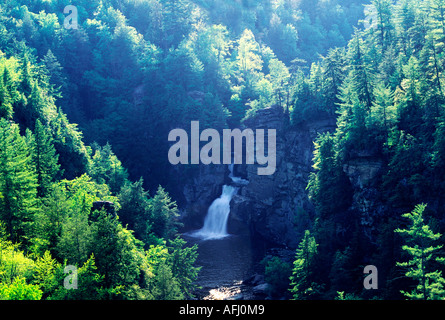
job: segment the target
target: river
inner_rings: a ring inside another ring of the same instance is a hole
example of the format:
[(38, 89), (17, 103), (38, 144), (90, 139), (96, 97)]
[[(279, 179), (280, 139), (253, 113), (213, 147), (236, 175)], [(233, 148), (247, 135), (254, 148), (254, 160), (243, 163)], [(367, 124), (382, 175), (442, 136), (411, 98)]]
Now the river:
[(197, 285), (201, 287), (196, 293), (198, 299), (218, 299), (216, 300), (240, 298), (248, 299), (248, 288), (242, 285), (242, 281), (246, 279), (254, 273), (255, 259), (249, 234), (239, 234), (237, 235), (230, 235), (224, 238), (215, 240), (204, 240), (192, 237), (188, 235), (184, 235), (184, 239), (191, 245), (197, 243), (199, 255), (196, 264), (202, 267), (197, 280)]

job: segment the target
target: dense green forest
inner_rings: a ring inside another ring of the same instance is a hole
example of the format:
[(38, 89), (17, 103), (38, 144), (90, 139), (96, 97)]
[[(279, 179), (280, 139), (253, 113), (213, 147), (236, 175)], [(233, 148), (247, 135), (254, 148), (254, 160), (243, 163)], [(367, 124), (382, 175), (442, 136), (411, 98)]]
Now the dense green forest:
[[(315, 7), (313, 1), (213, 1), (146, 1), (37, 1), (18, 3), (9, 0), (2, 8), (2, 51), (8, 56), (22, 56), (25, 52), (45, 69), (59, 108), (67, 115), (70, 122), (78, 124), (88, 144), (111, 145), (113, 151), (125, 165), (132, 180), (137, 180), (143, 175), (146, 188), (154, 191), (160, 183), (171, 191), (175, 186), (174, 179), (165, 174), (169, 165), (165, 155), (168, 150), (165, 138), (172, 128), (189, 126), (191, 120), (199, 120), (202, 127), (222, 128), (227, 125), (236, 126), (248, 111), (278, 102), (287, 105), (291, 104), (296, 69), (301, 66), (307, 68), (331, 47), (345, 45), (363, 12), (361, 1), (321, 1)], [(63, 9), (69, 4), (75, 4), (78, 11), (79, 29), (65, 29)]]
[[(199, 120), (203, 127), (219, 129), (237, 126), (263, 108), (278, 104), (289, 118), (289, 128), (320, 118), (337, 119), (336, 131), (320, 135), (315, 143), (314, 165), (307, 189), (317, 212), (303, 236), (292, 266), (276, 258), (266, 263), (265, 274), (276, 296), (304, 299), (444, 299), (445, 280), (442, 276), (445, 253), (441, 245), (445, 229), (442, 175), (445, 171), (444, 71), (445, 65), (445, 0), (371, 0), (260, 0), (105, 0), (97, 1), (5, 0), (0, 5), (0, 299), (193, 299), (200, 267), (196, 265), (197, 246), (188, 246), (180, 236), (178, 180), (193, 175), (193, 168), (173, 173), (169, 170), (167, 137), (171, 129), (189, 126), (191, 120)], [(354, 194), (343, 167), (358, 157), (380, 161), (384, 171), (372, 187), (381, 206), (370, 209), (372, 229), (351, 206)], [(363, 289), (363, 270), (366, 265), (378, 265), (380, 290)], [(78, 290), (68, 290), (64, 284), (67, 265), (78, 267)], [(65, 6), (74, 5), (78, 12), (78, 28), (65, 28)]]
[[(292, 111), (294, 123), (322, 114), (337, 114), (337, 128), (335, 132), (318, 136), (314, 158), (314, 170), (308, 185), (310, 197), (317, 207), (318, 215), (312, 231), (303, 238), (297, 256), (301, 260), (293, 269), (293, 294), (295, 298), (325, 297), (347, 299), (369, 298), (390, 299), (444, 299), (443, 259), (444, 223), (443, 194), (444, 101), (443, 82), (445, 27), (445, 3), (441, 1), (382, 1), (373, 1), (368, 11), (366, 29), (355, 31), (346, 48), (332, 48), (322, 60), (312, 65), (310, 74), (301, 78)], [(365, 196), (382, 205), (367, 209), (371, 222), (351, 208), (353, 197), (350, 180), (345, 175), (344, 166), (358, 158), (380, 161), (383, 168), (381, 175), (371, 188), (364, 186), (364, 190), (374, 190), (375, 194)], [(377, 293), (363, 289), (360, 272), (365, 265), (379, 265), (379, 284), (384, 287)], [(329, 271), (323, 265), (331, 265)]]

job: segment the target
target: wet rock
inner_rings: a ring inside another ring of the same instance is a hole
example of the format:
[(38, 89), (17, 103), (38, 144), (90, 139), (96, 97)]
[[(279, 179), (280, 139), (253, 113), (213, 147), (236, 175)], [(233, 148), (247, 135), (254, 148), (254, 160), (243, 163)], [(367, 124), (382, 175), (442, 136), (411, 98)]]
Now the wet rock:
[(257, 295), (262, 295), (267, 296), (268, 294), (269, 284), (267, 283), (263, 283), (253, 287), (252, 292)]
[(356, 212), (360, 217), (360, 223), (362, 228), (362, 232), (372, 241), (377, 231), (374, 226), (379, 224), (375, 222), (386, 213), (386, 208), (381, 198), (381, 194), (378, 189), (378, 185), (379, 179), (383, 171), (384, 161), (380, 158), (378, 153), (372, 150), (366, 150), (359, 152), (355, 152), (350, 160), (343, 166), (343, 170), (348, 177), (353, 188), (353, 200), (350, 209)]
[(264, 283), (264, 275), (262, 275), (255, 273), (257, 274), (255, 274), (243, 281), (243, 284), (251, 286), (256, 286), (260, 284)]

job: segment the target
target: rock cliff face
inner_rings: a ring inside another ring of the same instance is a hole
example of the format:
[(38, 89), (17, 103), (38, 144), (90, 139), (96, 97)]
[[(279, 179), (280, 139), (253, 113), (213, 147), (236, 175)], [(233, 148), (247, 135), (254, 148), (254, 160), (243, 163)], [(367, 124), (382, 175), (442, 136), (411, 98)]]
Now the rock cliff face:
[[(249, 229), (252, 234), (274, 244), (296, 249), (304, 232), (308, 227), (315, 211), (306, 191), (309, 175), (312, 170), (312, 163), (315, 139), (319, 133), (336, 130), (335, 119), (324, 119), (304, 124), (298, 127), (287, 126), (288, 120), (281, 107), (275, 106), (257, 112), (255, 116), (244, 122), (243, 127), (253, 129), (275, 129), (277, 133), (276, 156), (276, 172), (269, 176), (262, 176), (257, 174), (258, 165), (235, 165), (234, 174), (248, 180), (249, 184), (240, 187), (238, 194), (232, 200), (229, 221), (229, 233), (237, 233)], [(363, 231), (372, 237), (374, 221), (384, 214), (384, 208), (377, 187), (385, 163), (375, 154), (355, 154), (342, 168), (349, 178), (353, 189), (353, 201), (349, 209), (360, 216)], [(228, 167), (223, 165), (200, 166), (196, 169), (192, 180), (182, 187), (185, 202), (184, 221), (189, 228), (200, 228), (211, 203), (221, 195), (222, 186), (231, 182)]]
[(258, 129), (277, 129), (276, 171), (273, 175), (267, 176), (257, 175), (257, 165), (241, 165), (236, 170), (248, 180), (249, 184), (240, 191), (238, 195), (234, 197), (232, 209), (232, 220), (240, 220), (246, 222), (254, 233), (260, 235), (265, 239), (274, 243), (294, 248), (298, 245), (302, 234), (307, 226), (308, 218), (314, 211), (313, 207), (308, 198), (306, 188), (309, 175), (312, 169), (312, 162), (314, 147), (313, 143), (318, 133), (334, 129), (336, 125), (334, 121), (325, 120), (295, 128), (287, 127), (288, 120), (281, 107), (276, 106), (258, 111), (255, 117), (247, 120), (244, 124), (247, 128)]
[[(256, 116), (244, 122), (245, 128), (256, 129), (277, 129), (276, 172), (269, 176), (261, 176), (257, 174), (257, 165), (235, 165), (235, 174), (248, 180), (249, 184), (241, 187), (237, 195), (232, 199), (229, 226), (229, 232), (236, 233), (247, 226), (253, 234), (275, 244), (293, 247), (297, 246), (301, 236), (305, 229), (308, 216), (313, 213), (313, 208), (308, 199), (306, 188), (309, 175), (312, 169), (312, 161), (314, 146), (313, 142), (319, 132), (335, 129), (335, 121), (324, 120), (295, 128), (287, 128), (288, 120), (281, 107), (275, 106), (257, 112)], [(202, 226), (202, 222), (209, 206), (221, 193), (222, 185), (229, 182), (227, 166), (201, 166), (198, 175), (182, 189), (186, 200), (186, 223), (192, 224), (194, 228)]]
[(376, 220), (385, 215), (385, 206), (381, 199), (381, 195), (378, 190), (378, 186), (384, 167), (384, 161), (376, 154), (368, 153), (356, 155), (343, 166), (343, 170), (349, 178), (353, 189), (353, 197), (351, 206), (349, 209), (360, 215), (360, 220), (363, 232), (372, 240), (372, 235), (375, 231)]
[[(326, 119), (315, 121), (296, 127), (287, 126), (288, 120), (281, 107), (275, 106), (270, 108), (259, 110), (255, 116), (244, 122), (243, 127), (253, 129), (277, 129), (276, 172), (269, 176), (262, 176), (257, 174), (258, 165), (235, 165), (234, 174), (248, 180), (249, 184), (240, 187), (238, 194), (232, 199), (229, 225), (229, 233), (239, 233), (248, 229), (252, 234), (276, 245), (296, 248), (304, 232), (308, 227), (315, 211), (309, 199), (306, 188), (311, 171), (315, 139), (319, 133), (336, 130), (335, 119)], [(384, 167), (384, 161), (376, 154), (366, 153), (356, 154), (344, 164), (343, 169), (350, 181), (353, 189), (352, 202), (349, 210), (360, 216), (363, 230), (371, 239), (376, 219), (385, 214), (385, 207), (380, 198), (377, 186)], [(223, 165), (215, 166), (200, 165), (193, 179), (182, 188), (185, 201), (184, 222), (191, 228), (200, 228), (211, 203), (221, 195), (222, 186), (231, 182), (228, 167)]]
[(212, 202), (221, 195), (223, 185), (228, 182), (228, 170), (226, 166), (220, 165), (203, 165), (201, 164), (193, 175), (193, 179), (187, 181), (187, 182), (182, 188), (184, 201), (183, 205), (184, 209), (182, 213), (182, 219), (189, 230), (190, 229), (194, 229), (201, 228), (208, 209)]

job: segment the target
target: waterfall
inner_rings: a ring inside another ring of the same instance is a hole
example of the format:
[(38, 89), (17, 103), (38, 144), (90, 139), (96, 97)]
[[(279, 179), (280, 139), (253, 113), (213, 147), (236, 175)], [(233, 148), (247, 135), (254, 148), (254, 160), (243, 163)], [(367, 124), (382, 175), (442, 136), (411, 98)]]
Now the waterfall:
[(239, 185), (246, 185), (250, 182), (247, 180), (243, 179), (239, 177), (234, 176), (234, 172), (233, 174), (234, 169), (234, 165), (232, 164), (230, 165), (229, 166), (229, 170), (230, 172), (229, 177), (232, 181), (234, 184)]
[[(221, 239), (228, 236), (227, 227), (228, 218), (230, 213), (230, 203), (233, 197), (237, 194), (239, 187), (230, 185), (224, 185), (221, 196), (213, 202), (209, 208), (202, 228), (190, 234), (191, 236), (207, 240)], [(238, 177), (235, 177), (233, 173), (233, 164), (229, 166), (230, 173), (229, 176), (234, 184), (239, 185), (244, 185), (248, 183), (248, 181)]]
[(199, 230), (193, 233), (192, 232), (192, 236), (200, 238), (204, 240), (220, 239), (228, 236), (227, 229), (227, 223), (230, 212), (230, 202), (235, 194), (236, 194), (239, 188), (231, 186), (223, 185), (223, 191), (221, 197), (215, 200), (211, 205), (208, 210), (208, 212), (204, 222), (204, 226)]

